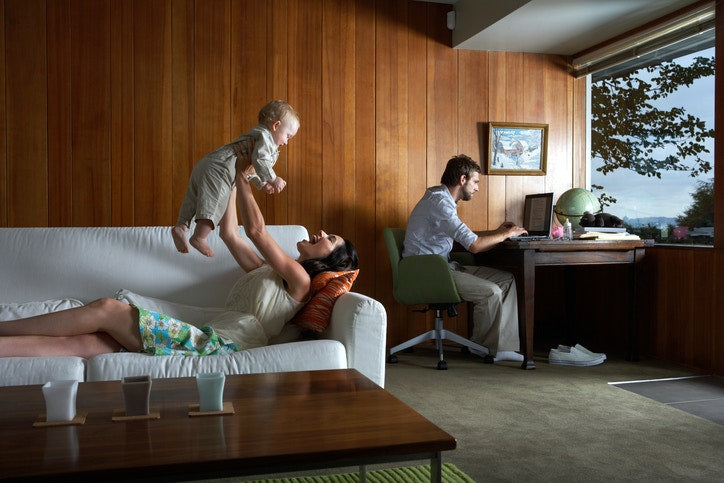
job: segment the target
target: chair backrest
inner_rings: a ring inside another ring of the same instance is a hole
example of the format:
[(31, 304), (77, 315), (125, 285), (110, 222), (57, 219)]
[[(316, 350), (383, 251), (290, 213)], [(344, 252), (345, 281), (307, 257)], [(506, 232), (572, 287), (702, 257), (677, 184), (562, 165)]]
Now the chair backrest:
[(396, 300), (404, 305), (459, 303), (461, 299), (456, 289), (447, 260), (439, 255), (418, 255), (402, 258), (405, 230), (398, 228), (384, 228), (383, 233), (390, 259), (393, 282), (393, 294)]

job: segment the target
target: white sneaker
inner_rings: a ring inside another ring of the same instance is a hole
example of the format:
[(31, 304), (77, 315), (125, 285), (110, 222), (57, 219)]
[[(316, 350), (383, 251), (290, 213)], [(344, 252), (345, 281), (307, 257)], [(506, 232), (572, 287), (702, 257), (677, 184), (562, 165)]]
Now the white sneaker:
[(600, 364), (604, 361), (604, 357), (600, 356), (592, 356), (580, 350), (575, 347), (571, 347), (569, 351), (555, 349), (551, 349), (549, 353), (549, 363), (553, 364), (579, 366), (591, 366)]
[[(593, 357), (602, 357), (606, 361), (606, 353), (597, 353), (593, 352), (579, 344), (576, 344), (574, 347), (580, 351)], [(557, 349), (560, 351), (570, 352), (571, 347), (563, 345), (559, 345)]]

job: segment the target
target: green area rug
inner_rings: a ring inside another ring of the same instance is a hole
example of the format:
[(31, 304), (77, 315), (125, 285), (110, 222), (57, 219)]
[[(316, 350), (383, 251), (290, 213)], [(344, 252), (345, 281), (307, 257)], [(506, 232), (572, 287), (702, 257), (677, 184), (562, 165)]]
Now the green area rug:
[[(430, 483), (430, 465), (415, 466), (368, 471), (366, 475), (368, 483)], [(334, 475), (299, 477), (263, 480), (256, 480), (252, 483), (355, 483), (360, 481), (358, 472)], [(470, 477), (451, 463), (444, 463), (442, 467), (442, 481), (448, 483), (476, 483)]]

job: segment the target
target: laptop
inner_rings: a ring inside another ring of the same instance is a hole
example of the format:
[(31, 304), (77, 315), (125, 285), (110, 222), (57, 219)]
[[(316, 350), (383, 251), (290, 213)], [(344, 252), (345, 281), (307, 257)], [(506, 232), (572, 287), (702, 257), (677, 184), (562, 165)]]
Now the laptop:
[(523, 226), (529, 234), (508, 238), (513, 241), (524, 241), (543, 240), (549, 238), (551, 229), (553, 212), (553, 193), (543, 193), (539, 194), (530, 194), (525, 197), (524, 217)]

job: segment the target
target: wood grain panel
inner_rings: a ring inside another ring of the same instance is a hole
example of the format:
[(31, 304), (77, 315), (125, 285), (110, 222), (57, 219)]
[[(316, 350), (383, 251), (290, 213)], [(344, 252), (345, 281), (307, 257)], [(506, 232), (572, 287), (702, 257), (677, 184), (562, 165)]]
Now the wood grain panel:
[(71, 100), (72, 124), (71, 137), (73, 157), (72, 164), (73, 194), (72, 224), (76, 226), (109, 226), (111, 221), (110, 176), (110, 107), (110, 32), (108, 28), (110, 21), (110, 1), (82, 0), (72, 0), (71, 5), (71, 64), (73, 68), (71, 74)]
[(121, 0), (112, 0), (110, 20), (111, 42), (110, 48), (111, 62), (110, 66), (111, 72), (110, 88), (111, 102), (111, 221), (113, 226), (133, 226), (135, 209), (134, 202), (134, 110), (133, 55), (133, 2)]
[(377, 284), (374, 297), (383, 302), (388, 312), (388, 340), (393, 345), (406, 339), (406, 309), (394, 301), (388, 252), (384, 243), (382, 231), (386, 227), (405, 227), (408, 213), (408, 199), (410, 195), (407, 191), (408, 163), (407, 153), (408, 103), (408, 36), (406, 31), (395, 26), (399, 23), (405, 24), (409, 5), (403, 2), (390, 2), (378, 0), (376, 4), (376, 47), (377, 53), (375, 65), (376, 86), (375, 95), (376, 130), (375, 135), (376, 232)]
[(420, 3), (413, 3), (409, 5), (408, 16), (409, 29), (407, 37), (407, 93), (409, 101), (406, 106), (407, 112), (407, 150), (406, 154), (407, 164), (407, 208), (403, 225), (407, 223), (407, 217), (422, 196), (427, 187), (438, 184), (439, 176), (435, 171), (438, 160), (429, 157), (427, 137), (429, 132), (429, 126), (427, 114), (430, 107), (428, 95), (428, 87), (432, 85), (428, 76), (427, 68), (430, 59), (435, 57), (433, 53), (428, 58), (427, 39), (428, 5)]
[(202, 2), (195, 2), (194, 39), (194, 153), (197, 160), (222, 145), (232, 141), (230, 106), (230, 8), (228, 0), (206, 0)]
[(170, 0), (150, 2), (142, 1), (134, 3), (134, 49), (133, 53), (134, 65), (134, 183), (135, 225), (150, 225), (169, 224), (176, 219), (178, 206), (172, 206), (172, 155), (170, 150), (172, 129), (171, 104), (171, 17)]
[[(459, 53), (459, 61), (458, 95), (457, 105), (459, 133), (459, 152), (470, 156), (479, 163), (483, 162), (484, 156), (483, 119), (487, 118), (488, 104), (487, 84), (479, 81), (488, 77), (488, 52), (461, 51)], [(462, 204), (459, 209), (460, 216), (472, 230), (485, 230), (488, 226), (487, 197), (489, 190), (485, 169), (482, 165), (483, 171), (480, 176), (479, 191), (471, 200)]]
[(322, 179), (324, 190), (321, 226), (329, 233), (335, 233), (350, 237), (355, 232), (355, 193), (350, 193), (349, 187), (355, 185), (355, 114), (354, 110), (355, 56), (355, 41), (354, 3), (337, 0), (325, 0), (323, 4), (322, 47)]
[(72, 226), (72, 196), (73, 184), (71, 118), (71, 51), (70, 0), (48, 3), (46, 8), (48, 47), (48, 78), (47, 82), (48, 98), (47, 114), (48, 118), (47, 134), (48, 138), (47, 168), (48, 172), (48, 198), (54, 201), (48, 205), (49, 217), (60, 226)]
[[(172, 122), (171, 133), (172, 145), (171, 154), (172, 204), (173, 214), (177, 214), (183, 201), (194, 164), (198, 161), (195, 147), (196, 133), (195, 126), (196, 112), (195, 25), (196, 21), (195, 4), (194, 0), (176, 0), (171, 3), (171, 81), (172, 97), (171, 114)], [(177, 220), (174, 216), (169, 222), (174, 225)], [(225, 139), (216, 139), (220, 145)]]
[[(257, 124), (259, 109), (269, 101), (267, 90), (267, 76), (256, 74), (260, 72), (267, 73), (267, 48), (268, 18), (272, 5), (265, 0), (250, 0), (241, 2), (231, 2), (231, 26), (244, 25), (244, 28), (231, 28), (231, 135), (233, 139), (248, 131)], [(264, 212), (266, 211), (266, 194), (254, 189), (255, 198)]]
[(6, 80), (6, 120), (7, 192), (6, 196), (7, 210), (7, 222), (9, 226), (46, 226), (49, 222), (48, 216), (47, 167), (47, 84), (46, 17), (45, 2), (41, 0), (10, 0), (5, 2), (5, 73), (11, 73)]
[[(508, 122), (506, 110), (508, 95), (508, 86), (507, 81), (508, 73), (506, 68), (507, 52), (490, 52), (488, 59), (488, 76), (487, 80), (488, 90), (488, 114), (482, 126), (483, 132), (483, 148), (485, 155), (480, 161), (483, 167), (487, 166), (489, 139), (488, 133), (490, 122)], [(498, 226), (506, 220), (505, 206), (506, 192), (506, 177), (495, 175), (488, 175), (487, 179), (488, 189), (487, 197), (488, 209), (488, 229), (492, 229)]]
[(0, 6), (0, 200), (4, 200), (0, 204), (0, 226), (8, 226), (8, 202), (7, 189), (7, 147), (6, 138), (7, 134), (6, 113), (6, 99), (5, 95), (6, 91), (5, 50), (5, 3), (1, 3)]
[[(316, 15), (321, 18), (320, 1), (304, 5), (297, 0), (272, 0), (267, 18), (268, 23), (267, 50), (268, 54), (267, 69), (268, 99), (285, 99), (301, 114), (300, 130), (290, 144), (281, 151), (274, 169), (277, 174), (290, 183), (282, 193), (266, 197), (266, 215), (268, 223), (281, 224), (287, 223), (293, 218), (306, 227), (318, 227), (321, 221), (319, 198), (307, 194), (323, 192), (320, 185), (321, 173), (315, 168), (306, 171), (307, 163), (321, 164), (321, 135), (317, 124), (319, 117), (314, 117), (314, 109), (320, 109), (321, 96), (318, 89), (305, 85), (309, 80), (301, 80), (310, 75), (305, 62), (317, 62), (317, 86), (321, 84), (320, 50), (321, 46), (320, 27), (310, 34), (315, 40), (304, 38), (305, 28), (312, 28), (311, 23), (308, 27), (299, 16)], [(310, 209), (299, 209), (290, 217), (289, 210), (304, 207), (311, 202)], [(313, 147), (314, 155), (309, 151), (309, 147)]]
[(372, 66), (376, 64), (375, 51), (375, 0), (355, 0), (355, 66), (354, 99), (355, 174), (354, 181), (355, 205), (355, 230), (350, 236), (358, 251), (360, 263), (363, 268), (355, 283), (354, 290), (367, 294), (374, 294), (378, 276), (376, 252), (377, 240), (375, 226), (376, 187), (375, 182), (375, 72)]

